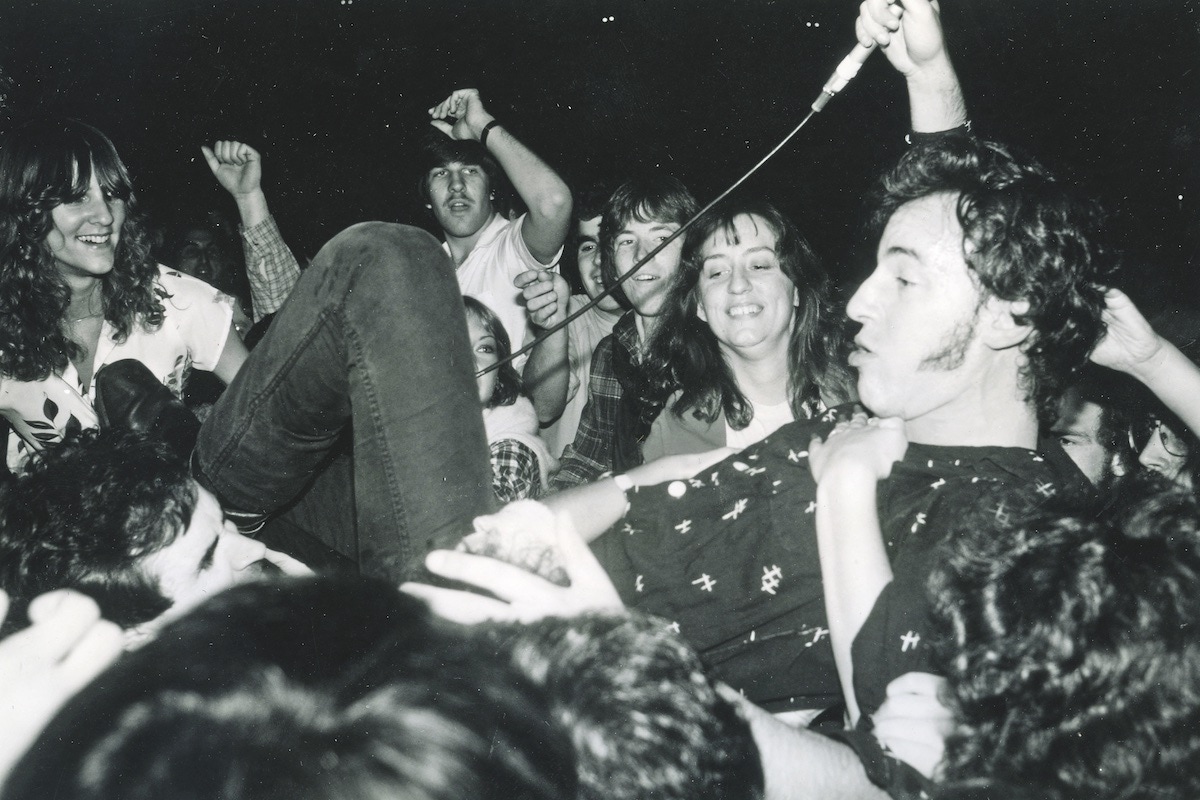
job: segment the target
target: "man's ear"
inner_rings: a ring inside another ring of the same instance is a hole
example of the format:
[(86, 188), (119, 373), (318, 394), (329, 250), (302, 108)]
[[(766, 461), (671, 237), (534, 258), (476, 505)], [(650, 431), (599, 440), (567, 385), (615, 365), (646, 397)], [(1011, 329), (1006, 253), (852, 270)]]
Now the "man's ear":
[(1120, 453), (1114, 453), (1110, 458), (1110, 467), (1112, 475), (1119, 478), (1124, 476), (1129, 472), (1129, 467)]
[(1018, 346), (1026, 340), (1032, 331), (1032, 325), (1017, 323), (1016, 316), (1023, 316), (1028, 313), (1030, 305), (1026, 300), (1007, 301), (993, 296), (986, 300), (981, 311), (981, 329), (984, 341), (991, 349), (1002, 350)]

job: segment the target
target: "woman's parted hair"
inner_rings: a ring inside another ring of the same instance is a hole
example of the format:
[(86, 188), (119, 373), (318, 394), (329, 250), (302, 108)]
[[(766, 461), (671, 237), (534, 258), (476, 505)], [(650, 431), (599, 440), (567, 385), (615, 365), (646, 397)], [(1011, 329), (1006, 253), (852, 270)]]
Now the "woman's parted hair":
[(698, 286), (703, 264), (703, 248), (712, 236), (722, 234), (736, 242), (735, 220), (741, 216), (751, 216), (755, 224), (765, 224), (774, 234), (781, 269), (798, 291), (799, 302), (789, 339), (789, 401), (794, 415), (800, 419), (814, 411), (823, 396), (831, 405), (853, 399), (853, 382), (845, 361), (845, 339), (840, 318), (832, 311), (830, 282), (815, 253), (793, 223), (768, 201), (735, 196), (703, 216), (686, 234), (680, 267), (674, 279), (648, 352), (648, 370), (662, 379), (661, 391), (665, 394), (680, 389), (680, 396), (671, 409), (678, 417), (690, 409), (698, 418), (711, 422), (723, 411), (730, 426), (740, 431), (752, 420), (753, 408), (742, 393), (710, 326), (696, 315), (699, 302)]
[(126, 219), (121, 229), (114, 268), (101, 282), (105, 318), (114, 328), (119, 341), (126, 338), (136, 323), (151, 331), (162, 324), (164, 308), (155, 288), (157, 268), (151, 257), (151, 242), (136, 204), (131, 180), (112, 143), (98, 130), (79, 121), (63, 118), (36, 119), (19, 125), (0, 138), (0, 374), (23, 381), (39, 380), (65, 368), (69, 358), (79, 355), (77, 346), (67, 336), (63, 323), (70, 299), (69, 289), (59, 273), (45, 240), (54, 226), (50, 212), (57, 206), (84, 197), (94, 173), (103, 193), (126, 204)]
[(906, 203), (936, 194), (957, 195), (956, 215), (964, 233), (964, 259), (985, 292), (1003, 300), (1028, 302), (1028, 311), (1014, 316), (1016, 323), (1031, 326), (1032, 332), (1020, 347), (1027, 360), (1022, 372), (1023, 387), (1045, 426), (1053, 424), (1062, 390), (1072, 382), (1102, 332), (1103, 289), (1115, 272), (1112, 254), (1102, 241), (1104, 216), (1100, 207), (1054, 177), (1034, 159), (1001, 144), (963, 136), (949, 136), (941, 141), (915, 145), (883, 179), (874, 194), (872, 227), (878, 238), (892, 215)]

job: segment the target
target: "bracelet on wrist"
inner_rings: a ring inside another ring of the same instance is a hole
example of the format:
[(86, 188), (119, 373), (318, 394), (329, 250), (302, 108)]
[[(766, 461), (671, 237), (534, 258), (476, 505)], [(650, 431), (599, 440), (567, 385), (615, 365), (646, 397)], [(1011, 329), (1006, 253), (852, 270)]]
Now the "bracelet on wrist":
[(905, 135), (905, 142), (910, 145), (934, 143), (953, 137), (972, 135), (972, 122), (969, 120), (956, 127), (939, 131), (925, 132), (911, 131)]
[(490, 131), (499, 124), (498, 120), (494, 119), (487, 123), (482, 130), (479, 137), (479, 141), (482, 146), (486, 148), (487, 146), (487, 141)]

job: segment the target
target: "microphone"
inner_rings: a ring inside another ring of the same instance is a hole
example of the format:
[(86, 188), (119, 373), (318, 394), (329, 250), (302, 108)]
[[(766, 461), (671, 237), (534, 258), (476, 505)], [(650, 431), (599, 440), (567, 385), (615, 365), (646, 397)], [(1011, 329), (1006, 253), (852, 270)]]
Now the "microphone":
[(858, 43), (850, 53), (840, 63), (822, 89), (821, 93), (811, 105), (813, 112), (820, 112), (836, 94), (843, 90), (857, 74), (865, 61), (876, 48), (874, 43), (869, 47)]

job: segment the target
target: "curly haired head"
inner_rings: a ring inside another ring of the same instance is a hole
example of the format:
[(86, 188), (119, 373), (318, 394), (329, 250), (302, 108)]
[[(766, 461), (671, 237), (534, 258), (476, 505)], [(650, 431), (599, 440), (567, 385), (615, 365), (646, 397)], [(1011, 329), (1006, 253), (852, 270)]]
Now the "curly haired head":
[(548, 696), (552, 714), (563, 724), (574, 746), (579, 778), (579, 800), (631, 800), (651, 797), (668, 800), (705, 797), (714, 800), (755, 800), (763, 796), (763, 777), (759, 754), (748, 724), (734, 705), (722, 696), (694, 651), (670, 631), (666, 621), (635, 612), (618, 616), (596, 613), (564, 618), (548, 617), (526, 625), (496, 625), (481, 630)]
[[(39, 594), (67, 587), (94, 597), (105, 617), (126, 628), (154, 619), (173, 604), (141, 566), (145, 557), (169, 545), (189, 524), (197, 502), (196, 486), (185, 463), (164, 443), (141, 434), (117, 430), (86, 430), (34, 455), (25, 473), (7, 483), (0, 494), (0, 585), (21, 608)], [(10, 614), (10, 619), (24, 618), (22, 614)]]
[(1003, 145), (963, 136), (914, 146), (882, 180), (875, 193), (872, 225), (879, 233), (893, 214), (906, 203), (928, 196), (947, 193), (957, 196), (957, 217), (964, 234), (964, 260), (985, 292), (1002, 300), (1028, 303), (1028, 310), (1013, 317), (1018, 324), (1031, 326), (1031, 333), (1020, 347), (1026, 359), (1021, 378), (1028, 398), (1036, 405), (1042, 425), (1054, 422), (1059, 394), (1083, 365), (1103, 330), (1100, 318), (1104, 305), (1101, 287), (1112, 278), (1113, 262), (1102, 240), (1104, 218), (1100, 208), (1051, 176), (1038, 162)]
[(747, 427), (754, 411), (737, 384), (712, 328), (696, 315), (700, 299), (699, 283), (707, 244), (715, 235), (737, 242), (736, 218), (746, 216), (754, 226), (764, 226), (775, 236), (780, 269), (797, 290), (798, 303), (789, 338), (789, 397), (793, 413), (801, 419), (825, 396), (831, 406), (852, 398), (852, 380), (844, 361), (844, 338), (840, 321), (831, 309), (829, 280), (811, 247), (791, 221), (768, 201), (738, 196), (718, 206), (698, 220), (686, 235), (679, 269), (675, 276), (647, 355), (648, 372), (662, 377), (664, 394), (680, 388), (681, 394), (672, 409), (678, 416), (691, 409), (697, 417), (712, 422), (723, 411), (730, 426), (737, 430)]
[(948, 699), (960, 722), (959, 732), (947, 742), (947, 779), (983, 780), (1039, 789), (1052, 798), (1191, 798), (1200, 796), (1200, 577), (1200, 509), (1191, 495), (1157, 482), (1103, 519), (1051, 507), (1015, 515), (1007, 526), (977, 526), (957, 538), (932, 580), (936, 619), (943, 628), (940, 655), (950, 687)]
[(62, 117), (28, 121), (0, 137), (0, 374), (23, 381), (39, 380), (65, 368), (69, 358), (80, 354), (63, 329), (71, 294), (46, 243), (54, 224), (51, 213), (55, 207), (81, 199), (87, 193), (93, 174), (107, 198), (125, 204), (126, 216), (119, 237), (113, 269), (101, 281), (105, 318), (113, 327), (119, 342), (139, 323), (151, 330), (162, 324), (164, 309), (153, 289), (158, 270), (150, 255), (151, 241), (137, 207), (130, 178), (113, 145), (99, 130), (80, 122)]

